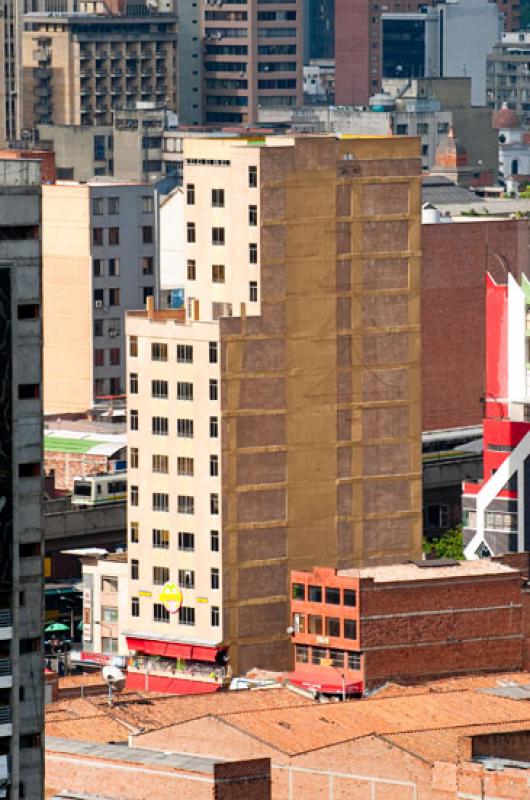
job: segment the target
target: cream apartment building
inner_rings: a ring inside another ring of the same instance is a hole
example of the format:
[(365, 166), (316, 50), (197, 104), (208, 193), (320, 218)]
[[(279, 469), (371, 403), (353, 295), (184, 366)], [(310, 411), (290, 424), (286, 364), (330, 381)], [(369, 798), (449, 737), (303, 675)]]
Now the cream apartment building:
[[(147, 659), (157, 663), (161, 691), (212, 691), (223, 682), (228, 668), (239, 674), (254, 665), (282, 670), (291, 668), (288, 612), (290, 570), (310, 568), (317, 563), (343, 568), (419, 557), (421, 546), (420, 309), (420, 242), (421, 160), (418, 141), (406, 138), (321, 136), (230, 141), (209, 140), (186, 142), (184, 170), (185, 213), (186, 313), (149, 309), (127, 314), (129, 449), (129, 576), (130, 612), (125, 635), (138, 667), (129, 676), (131, 687), (141, 687)], [(168, 582), (183, 608), (171, 614), (160, 595)]]

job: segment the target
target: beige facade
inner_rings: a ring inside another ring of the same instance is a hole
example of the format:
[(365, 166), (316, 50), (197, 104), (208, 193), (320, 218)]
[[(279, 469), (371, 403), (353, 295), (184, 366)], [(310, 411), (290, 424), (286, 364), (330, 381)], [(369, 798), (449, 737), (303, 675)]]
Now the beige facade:
[[(181, 561), (199, 574), (210, 567), (208, 541), (212, 524), (208, 493), (219, 493), (223, 600), (223, 621), (218, 640), (228, 645), (233, 669), (237, 673), (256, 665), (288, 670), (288, 582), (291, 569), (310, 569), (317, 563), (340, 568), (419, 557), (421, 550), (420, 284), (420, 203), (421, 159), (417, 139), (376, 137), (343, 139), (328, 137), (275, 138), (261, 142), (205, 140), (185, 143), (186, 225), (194, 224), (192, 237), (185, 243), (185, 256), (195, 262), (195, 280), (186, 281), (187, 310), (196, 320), (181, 325), (144, 314), (128, 316), (129, 347), (140, 348), (127, 364), (137, 375), (138, 397), (129, 396), (129, 414), (136, 410), (129, 444), (139, 450), (138, 507), (129, 507), (131, 521), (138, 522), (139, 540), (128, 550), (139, 571), (138, 588), (154, 595), (152, 533), (157, 518), (174, 519), (166, 555), (172, 581)], [(179, 477), (174, 459), (193, 454), (199, 466), (211, 453), (199, 442), (181, 442), (174, 430), (181, 413), (197, 421), (204, 436), (212, 410), (204, 396), (212, 367), (203, 357), (193, 366), (176, 363), (176, 341), (191, 341), (201, 354), (219, 337), (221, 429), (220, 476), (209, 490), (208, 464), (195, 467), (194, 476)], [(193, 498), (194, 516), (189, 516), (200, 552), (186, 556), (178, 551), (179, 518), (171, 515), (181, 493)], [(176, 450), (168, 454), (167, 476), (145, 479), (158, 441)], [(176, 641), (205, 636), (202, 624), (197, 629), (160, 625)], [(175, 404), (175, 381), (193, 382), (193, 403)], [(152, 507), (154, 486), (164, 487), (170, 511), (157, 516)], [(168, 436), (152, 436), (153, 415), (166, 408)], [(168, 382), (168, 400), (153, 399), (150, 394), (155, 374)], [(167, 344), (167, 361), (153, 364), (148, 348), (156, 340)], [(149, 619), (153, 598), (135, 631), (156, 633)], [(232, 305), (232, 319), (227, 305), (218, 324), (211, 322), (213, 302)], [(199, 601), (202, 580), (194, 596), (196, 620), (208, 618)], [(213, 266), (225, 266), (225, 284), (215, 284)], [(251, 280), (258, 285), (258, 303), (245, 296)], [(249, 244), (256, 244), (258, 264), (249, 263)], [(211, 204), (223, 197), (224, 208)]]
[(83, 412), (111, 399), (123, 397), (125, 390), (124, 312), (128, 309), (141, 308), (154, 289), (154, 200), (152, 188), (143, 184), (100, 182), (84, 183), (65, 182), (43, 187), (43, 253), (44, 407), (47, 414)]
[(166, 14), (156, 16), (156, 24), (149, 26), (144, 17), (97, 16), (89, 14), (59, 14), (52, 16), (35, 13), (25, 16), (22, 50), (24, 83), (23, 125), (30, 128), (38, 124), (77, 125), (111, 125), (113, 110), (138, 102), (160, 103), (172, 110), (177, 109), (176, 72), (176, 17)]
[[(130, 572), (129, 594), (138, 601), (138, 616), (129, 615), (126, 632), (137, 636), (147, 632), (165, 639), (214, 645), (221, 641), (221, 596), (220, 434), (218, 322), (183, 322), (180, 312), (128, 312), (127, 318), (129, 391), (128, 396), (128, 475), (129, 487), (128, 516), (129, 536), (128, 553)], [(176, 583), (182, 591), (184, 609), (193, 617), (180, 622), (177, 616), (162, 613), (160, 596), (163, 585), (168, 582)]]
[(120, 632), (122, 621), (126, 618), (128, 605), (127, 558), (125, 554), (115, 553), (83, 558), (82, 566), (83, 584), (83, 650), (92, 653), (127, 655), (127, 648), (125, 639)]

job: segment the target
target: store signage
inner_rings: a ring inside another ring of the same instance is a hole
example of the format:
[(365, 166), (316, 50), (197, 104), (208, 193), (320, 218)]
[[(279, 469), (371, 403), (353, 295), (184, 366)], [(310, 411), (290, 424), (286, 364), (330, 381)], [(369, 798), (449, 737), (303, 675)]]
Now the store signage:
[(170, 614), (174, 614), (178, 612), (182, 605), (183, 601), (183, 596), (179, 587), (173, 582), (166, 582), (163, 587), (159, 597), (160, 602), (162, 603)]

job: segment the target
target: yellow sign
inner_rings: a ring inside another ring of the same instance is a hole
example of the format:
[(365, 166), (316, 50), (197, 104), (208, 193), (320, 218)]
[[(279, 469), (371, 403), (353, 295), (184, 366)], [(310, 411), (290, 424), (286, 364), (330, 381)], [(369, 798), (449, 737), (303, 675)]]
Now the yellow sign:
[(159, 596), (159, 599), (163, 604), (167, 610), (171, 614), (177, 613), (182, 605), (183, 599), (182, 593), (178, 586), (173, 581), (165, 583)]
[(139, 594), (140, 597), (152, 597), (152, 592), (150, 591), (144, 590), (140, 590), (138, 594)]
[(320, 660), (320, 666), (324, 667), (328, 667), (332, 666), (332, 661), (331, 659), (323, 658), (321, 659)]
[(209, 603), (208, 598), (202, 597), (197, 597), (196, 600), (197, 603)]

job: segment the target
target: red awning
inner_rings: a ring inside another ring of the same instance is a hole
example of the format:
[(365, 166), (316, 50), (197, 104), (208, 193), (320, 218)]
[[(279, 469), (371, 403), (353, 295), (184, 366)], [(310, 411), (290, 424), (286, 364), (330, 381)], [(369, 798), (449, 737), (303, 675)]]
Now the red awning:
[(193, 660), (211, 662), (215, 662), (217, 654), (221, 648), (215, 647), (201, 646), (184, 643), (163, 641), (132, 637), (126, 637), (127, 645), (129, 649), (143, 654), (164, 656), (170, 658), (183, 658), (189, 660)]
[(327, 676), (324, 680), (322, 674), (308, 672), (300, 673), (292, 672), (284, 675), (284, 678), (301, 687), (307, 689), (314, 689), (320, 692), (330, 694), (342, 694), (343, 690), (348, 695), (359, 694), (363, 692), (363, 685), (362, 681), (347, 683), (343, 686), (340, 677)]

